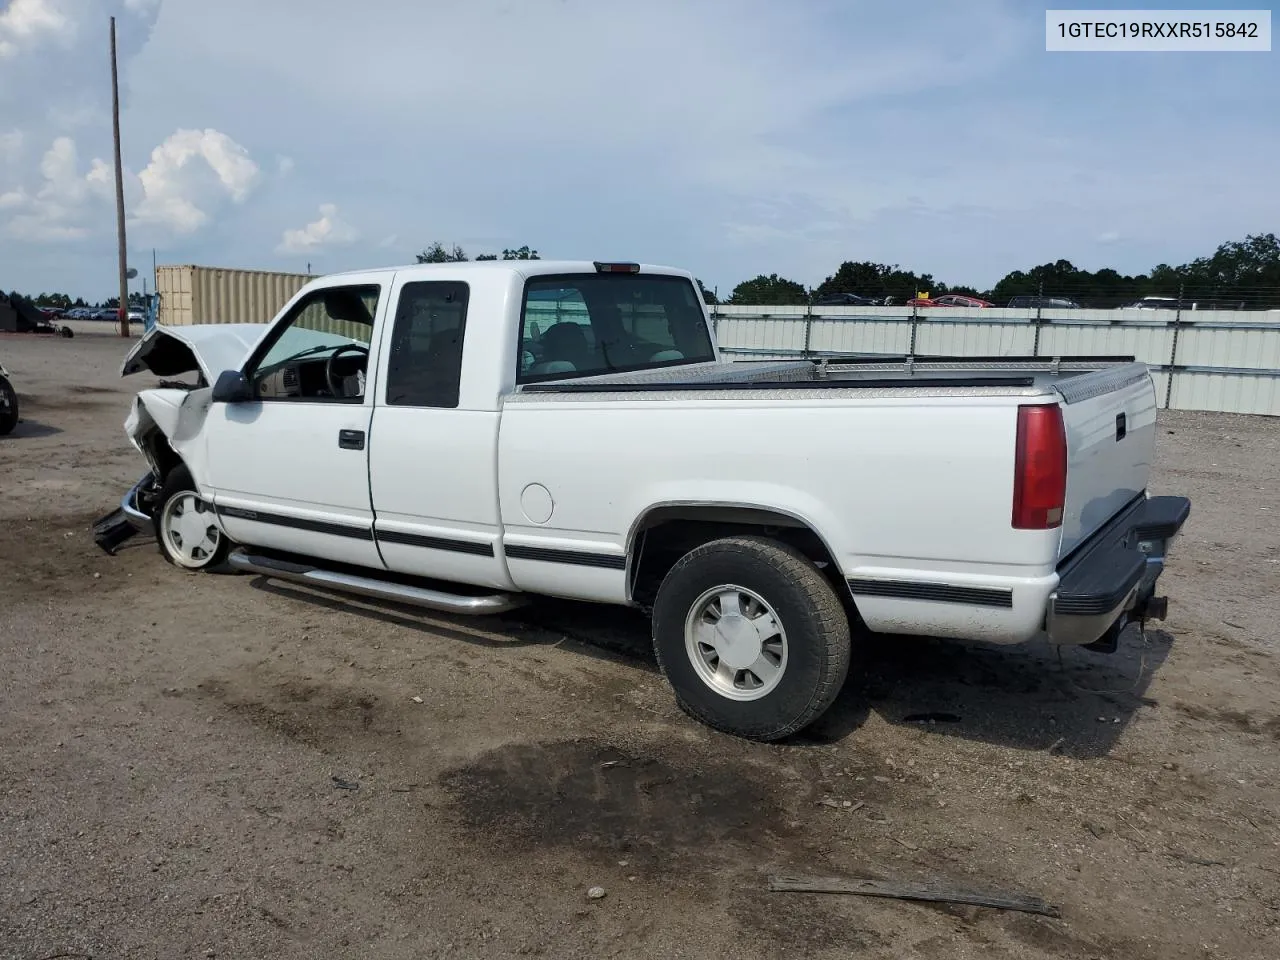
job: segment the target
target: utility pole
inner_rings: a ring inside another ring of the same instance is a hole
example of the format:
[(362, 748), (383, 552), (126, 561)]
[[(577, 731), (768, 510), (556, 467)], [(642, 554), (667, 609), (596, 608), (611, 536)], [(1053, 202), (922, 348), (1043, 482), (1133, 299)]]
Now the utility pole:
[(122, 162), (121, 156), (120, 121), (116, 43), (116, 26), (114, 15), (110, 20), (110, 43), (112, 91), (116, 203), (117, 215), (118, 262), (120, 294), (118, 316), (120, 337), (129, 337), (127, 262)]

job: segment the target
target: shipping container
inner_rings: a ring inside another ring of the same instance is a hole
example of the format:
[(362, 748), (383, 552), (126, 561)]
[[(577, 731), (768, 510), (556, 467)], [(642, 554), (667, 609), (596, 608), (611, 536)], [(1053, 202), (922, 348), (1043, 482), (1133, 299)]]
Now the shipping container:
[(314, 278), (309, 275), (191, 265), (165, 265), (157, 267), (156, 286), (160, 299), (157, 321), (163, 325), (181, 325), (223, 323), (266, 323), (273, 319), (284, 304), (305, 284)]

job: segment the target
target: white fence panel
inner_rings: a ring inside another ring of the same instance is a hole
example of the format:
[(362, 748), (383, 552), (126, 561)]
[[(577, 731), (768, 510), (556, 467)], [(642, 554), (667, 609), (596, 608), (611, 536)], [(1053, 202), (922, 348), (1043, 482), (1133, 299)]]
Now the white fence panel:
[(1280, 415), (1280, 372), (1273, 371), (1271, 376), (1203, 372), (1198, 368), (1193, 371), (1178, 371), (1174, 379), (1169, 406), (1178, 409), (1238, 413)]
[(716, 323), (717, 340), (722, 347), (774, 351), (803, 351), (805, 346), (805, 326), (802, 319), (765, 317), (759, 316), (719, 316)]
[(1035, 335), (1034, 327), (1026, 323), (931, 319), (917, 324), (915, 354), (920, 355), (965, 356), (1028, 356), (1033, 354)]
[(867, 319), (858, 317), (844, 318), (815, 317), (812, 321), (810, 348), (814, 352), (903, 354), (909, 351), (911, 336), (910, 318), (883, 318)]
[(1280, 324), (1274, 327), (1262, 328), (1240, 325), (1197, 325), (1181, 328), (1175, 363), (1180, 366), (1201, 366), (1235, 368), (1263, 368), (1280, 369)]
[(1070, 355), (1119, 356), (1132, 356), (1145, 363), (1156, 365), (1167, 364), (1171, 355), (1173, 332), (1171, 328), (1142, 321), (1131, 325), (1076, 323), (1056, 323), (1042, 325), (1040, 339), (1039, 354), (1047, 356)]
[(1280, 316), (1273, 312), (1214, 311), (1078, 310), (1050, 315), (1001, 308), (972, 311), (900, 308), (863, 308), (747, 307), (717, 306), (711, 309), (725, 354), (733, 358), (784, 358), (837, 353), (877, 353), (904, 355), (913, 351), (917, 356), (1131, 356), (1150, 365), (1160, 404), (1180, 409), (1280, 415)]

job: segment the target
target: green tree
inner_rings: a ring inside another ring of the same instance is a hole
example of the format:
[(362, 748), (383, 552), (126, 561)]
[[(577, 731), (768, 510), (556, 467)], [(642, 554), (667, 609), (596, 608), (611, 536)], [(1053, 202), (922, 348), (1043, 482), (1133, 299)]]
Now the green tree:
[(505, 261), (514, 260), (537, 260), (541, 259), (537, 250), (531, 250), (528, 245), (524, 245), (516, 249), (503, 249), (501, 259)]
[(68, 309), (72, 307), (72, 301), (70, 297), (63, 293), (42, 293), (34, 299), (34, 303), (39, 307), (48, 307), (62, 309)]
[(499, 258), (497, 254), (482, 254), (475, 257), (476, 261), (497, 261)]
[(459, 245), (455, 244), (450, 248), (446, 248), (441, 242), (435, 241), (417, 255), (417, 263), (436, 263), (463, 262), (469, 259), (465, 252)]
[(919, 274), (903, 270), (897, 265), (885, 265), (867, 261), (857, 262), (847, 261), (842, 263), (834, 274), (826, 278), (814, 291), (816, 297), (837, 293), (850, 293), (876, 298), (893, 297), (893, 302), (900, 305), (924, 291), (936, 294), (949, 291), (946, 286), (935, 281), (931, 274)]
[(705, 303), (709, 305), (714, 305), (719, 302), (715, 293), (707, 288), (700, 279), (697, 279), (697, 284)]
[(1176, 270), (1185, 288), (1184, 299), (1237, 300), (1249, 306), (1262, 307), (1280, 306), (1280, 241), (1274, 233), (1258, 235), (1249, 235), (1242, 241), (1227, 242), (1220, 245), (1212, 256), (1199, 258)]
[(808, 303), (809, 295), (805, 287), (800, 283), (780, 277), (776, 274), (761, 275), (751, 280), (742, 282), (735, 287), (727, 303), (738, 305), (802, 305)]

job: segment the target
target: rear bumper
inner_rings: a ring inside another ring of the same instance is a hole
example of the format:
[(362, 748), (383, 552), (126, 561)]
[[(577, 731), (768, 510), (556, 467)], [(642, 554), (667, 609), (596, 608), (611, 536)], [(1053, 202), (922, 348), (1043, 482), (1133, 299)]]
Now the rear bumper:
[(1091, 645), (1122, 629), (1127, 622), (1163, 615), (1164, 602), (1153, 594), (1170, 545), (1190, 514), (1190, 500), (1184, 497), (1161, 496), (1138, 500), (1079, 548), (1058, 567), (1059, 584), (1049, 597), (1045, 628), (1050, 642), (1063, 645)]

